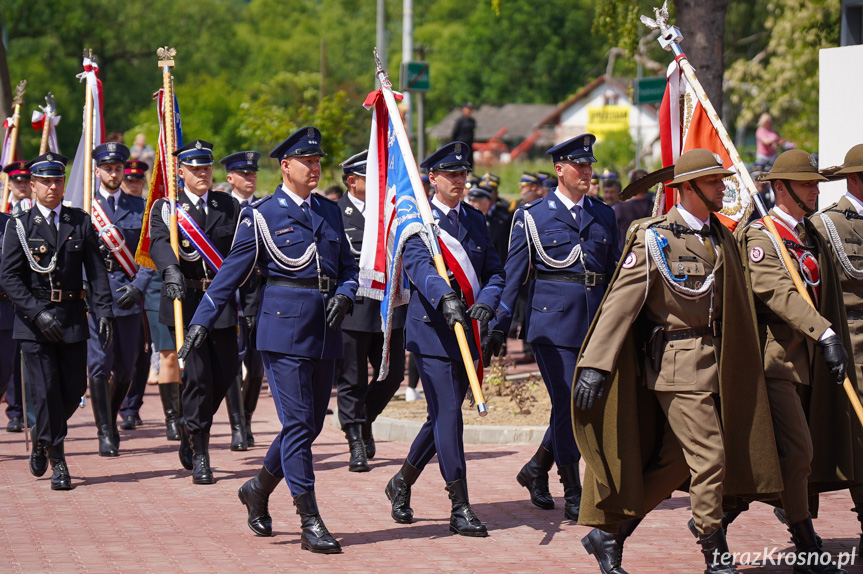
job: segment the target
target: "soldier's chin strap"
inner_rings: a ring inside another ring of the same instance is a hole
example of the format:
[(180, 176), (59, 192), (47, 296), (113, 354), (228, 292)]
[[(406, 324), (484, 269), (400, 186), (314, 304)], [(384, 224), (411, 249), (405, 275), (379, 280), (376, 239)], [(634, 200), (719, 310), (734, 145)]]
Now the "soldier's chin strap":
[(717, 206), (709, 202), (706, 198), (703, 193), (695, 182), (695, 180), (690, 180), (689, 182), (692, 188), (695, 193), (701, 200), (707, 208), (710, 213), (715, 212), (721, 210), (722, 206), (721, 205)]
[(780, 179), (780, 180), (784, 185), (789, 195), (794, 201), (798, 207), (802, 209), (807, 216), (811, 215), (816, 212), (814, 209), (810, 209), (798, 196), (791, 186), (790, 184), (790, 180)]

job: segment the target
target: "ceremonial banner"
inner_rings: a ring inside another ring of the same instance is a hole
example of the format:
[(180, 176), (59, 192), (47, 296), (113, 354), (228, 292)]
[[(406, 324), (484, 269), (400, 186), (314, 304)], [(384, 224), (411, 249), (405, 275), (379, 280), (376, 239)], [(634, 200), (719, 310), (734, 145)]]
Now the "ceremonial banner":
[[(56, 131), (56, 127), (59, 123), (62, 117), (55, 115), (51, 117), (51, 121), (49, 126), (48, 147), (48, 151), (55, 153), (59, 153)], [(31, 119), (31, 124), (34, 130), (41, 132), (44, 128), (45, 114), (39, 110), (34, 110)]]
[(4, 121), (3, 126), (5, 133), (3, 142), (2, 153), (0, 156), (0, 168), (4, 167), (12, 161), (15, 161), (15, 158), (11, 157), (12, 153), (11, 146), (12, 148), (12, 140), (11, 135), (13, 122), (12, 118), (8, 118)]
[[(157, 100), (157, 110), (160, 129), (157, 149), (147, 199), (142, 226), (141, 235), (135, 257), (135, 261), (140, 265), (155, 269), (156, 267), (149, 255), (150, 237), (150, 220), (152, 208), (156, 200), (166, 197), (168, 192), (167, 181), (167, 163), (163, 161), (166, 151), (165, 133), (163, 122), (164, 115), (163, 102), (163, 87), (152, 96)], [(176, 96), (174, 96), (174, 107), (175, 129), (177, 147), (182, 147), (183, 141), (179, 108)]]
[[(710, 150), (719, 155), (725, 168), (735, 173), (723, 179), (726, 187), (722, 210), (716, 215), (732, 231), (748, 212), (748, 207), (751, 200), (748, 193), (742, 193), (743, 183), (738, 175), (738, 171), (692, 87), (675, 59), (669, 66), (667, 73), (667, 87), (660, 109), (660, 132), (663, 168), (674, 164), (681, 154), (692, 149), (701, 148)], [(666, 212), (676, 202), (674, 192), (666, 195)]]
[[(93, 148), (104, 142), (105, 137), (103, 120), (103, 90), (102, 83), (98, 76), (99, 72), (98, 64), (85, 56), (83, 60), (84, 72), (76, 77), (87, 83), (87, 89), (91, 91), (93, 100), (93, 140), (91, 144)], [(85, 170), (93, 170), (93, 165), (86, 165), (84, 160), (87, 146), (86, 137), (86, 106), (83, 115), (82, 134), (78, 146), (66, 189), (64, 203), (78, 208), (84, 208), (84, 178)], [(98, 188), (99, 184), (98, 179), (94, 179), (94, 188)], [(92, 194), (94, 190), (86, 190), (87, 194)]]

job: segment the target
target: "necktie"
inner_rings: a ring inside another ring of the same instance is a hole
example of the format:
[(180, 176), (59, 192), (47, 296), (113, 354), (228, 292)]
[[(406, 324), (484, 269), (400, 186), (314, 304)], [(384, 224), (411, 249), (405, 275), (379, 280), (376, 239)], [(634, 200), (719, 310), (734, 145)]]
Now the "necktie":
[(572, 211), (576, 226), (580, 229), (581, 225), (581, 214), (582, 206), (576, 205), (572, 207)]
[(803, 225), (798, 223), (795, 227), (795, 232), (796, 232), (800, 239), (801, 243), (805, 244), (807, 243), (805, 229)]
[(248, 199), (244, 199), (241, 203), (240, 205), (241, 209), (242, 209), (248, 206), (250, 202), (249, 201)]
[(111, 194), (108, 198), (108, 203), (112, 212), (115, 210), (115, 197)]
[(708, 234), (701, 237), (708, 254), (708, 259), (714, 264), (716, 260), (716, 251), (712, 239), (710, 235), (710, 229), (708, 226), (704, 226), (701, 230)]
[(19, 201), (15, 203), (15, 205), (13, 209), (13, 215), (17, 215), (23, 212), (23, 200), (19, 200)]
[(55, 221), (56, 216), (56, 212), (52, 210), (48, 215), (48, 224), (50, 228), (52, 233), (52, 237), (56, 240), (57, 234), (57, 229)]
[(310, 207), (308, 203), (304, 201), (300, 204), (300, 206), (309, 223), (311, 223), (310, 211)]
[(452, 209), (448, 212), (447, 216), (453, 227), (457, 236), (459, 229), (458, 212), (454, 209)]

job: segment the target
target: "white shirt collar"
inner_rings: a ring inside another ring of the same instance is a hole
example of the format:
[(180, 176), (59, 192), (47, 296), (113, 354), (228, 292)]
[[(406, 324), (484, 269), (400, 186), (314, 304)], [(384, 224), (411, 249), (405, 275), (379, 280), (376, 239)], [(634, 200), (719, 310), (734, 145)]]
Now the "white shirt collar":
[(254, 195), (253, 195), (248, 198), (244, 198), (235, 192), (233, 190), (231, 194), (241, 205), (243, 201), (247, 201), (250, 203), (255, 200)]
[(709, 223), (701, 220), (683, 207), (682, 203), (678, 203), (676, 207), (681, 216), (689, 227), (694, 230), (700, 230), (704, 228), (709, 229)]
[(348, 195), (353, 204), (357, 207), (361, 213), (364, 213), (365, 205), (365, 201), (360, 199), (356, 197), (352, 194), (348, 192)]
[(784, 211), (780, 206), (776, 205), (774, 208), (775, 214), (789, 226), (793, 230), (798, 224), (802, 224), (802, 220), (798, 220), (794, 219), (791, 215)]
[(282, 188), (283, 190), (288, 196), (297, 206), (301, 206), (302, 203), (307, 203), (311, 208), (311, 198), (313, 194), (310, 193), (308, 197), (304, 199), (292, 191), (287, 188), (283, 185)]
[(850, 201), (852, 205), (858, 213), (858, 214), (863, 213), (863, 203), (857, 198), (850, 193), (846, 192), (845, 197)]
[(584, 195), (581, 196), (578, 202), (574, 202), (569, 198), (560, 192), (559, 188), (555, 188), (554, 194), (563, 204), (567, 210), (572, 211), (573, 207), (577, 205), (582, 208), (584, 208)]
[(62, 203), (56, 207), (52, 210), (44, 206), (36, 200), (35, 203), (39, 211), (46, 220), (46, 222), (49, 218), (49, 214), (53, 211), (56, 215), (54, 221), (55, 221), (55, 225), (59, 226), (60, 212), (62, 207)]
[(450, 210), (455, 210), (458, 215), (460, 215), (460, 203), (453, 208), (451, 208), (440, 201), (438, 199), (436, 195), (434, 195), (431, 200), (432, 205), (441, 211), (444, 217), (448, 217)]
[(106, 201), (110, 197), (115, 197), (115, 205), (119, 203), (120, 195), (122, 191), (119, 187), (115, 192), (109, 192), (105, 187), (100, 185), (99, 192)]
[(196, 207), (201, 206), (202, 208), (206, 207), (208, 198), (209, 190), (207, 191), (200, 197), (195, 194), (187, 189), (184, 188), (185, 193), (189, 199)]

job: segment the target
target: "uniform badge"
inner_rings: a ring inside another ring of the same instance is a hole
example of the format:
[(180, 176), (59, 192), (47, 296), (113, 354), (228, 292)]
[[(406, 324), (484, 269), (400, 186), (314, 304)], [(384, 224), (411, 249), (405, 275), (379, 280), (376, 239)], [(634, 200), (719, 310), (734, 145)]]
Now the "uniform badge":
[(62, 218), (63, 221), (66, 222), (70, 222), (70, 218), (68, 214), (64, 214)]
[(53, 155), (49, 153), (47, 154), (46, 155), (46, 160), (50, 162), (54, 160)]
[(40, 224), (43, 222), (43, 218), (41, 216), (37, 215), (38, 216), (34, 217), (34, 221), (36, 224)]
[(713, 153), (713, 156), (718, 166), (724, 165), (723, 164), (721, 157), (717, 153)]
[(454, 146), (454, 153), (457, 154), (461, 154), (462, 152), (462, 148), (461, 143), (457, 142), (456, 142)]
[(44, 254), (45, 252), (46, 254), (47, 249), (46, 245), (41, 245), (39, 249), (39, 252)]
[(809, 155), (809, 161), (811, 165), (813, 168), (817, 168), (817, 163), (815, 159), (812, 155)]
[(278, 200), (279, 204), (283, 207), (287, 207), (287, 202), (285, 198), (281, 197), (279, 197)]
[(217, 208), (218, 206), (218, 202), (214, 199), (215, 200), (211, 200), (211, 207)]
[(349, 206), (345, 208), (345, 214), (349, 216), (352, 215), (353, 211), (353, 208)]
[(202, 149), (202, 145), (200, 141), (196, 141), (195, 146), (195, 147), (197, 150), (201, 150)]
[(251, 227), (252, 224), (251, 219), (252, 218), (247, 217), (242, 220), (242, 223), (246, 225), (247, 227)]
[(757, 263), (763, 260), (765, 255), (764, 251), (761, 247), (757, 246), (753, 246), (749, 252), (749, 257), (752, 262)]
[(254, 161), (255, 153), (256, 152), (248, 151), (245, 155), (246, 159), (250, 162)]
[(184, 210), (188, 211), (190, 208), (190, 204), (188, 203), (183, 203), (182, 206)]
[(589, 151), (590, 145), (590, 138), (589, 136), (585, 136), (583, 145), (584, 151)]
[(519, 220), (515, 222), (515, 226), (522, 227), (523, 229), (524, 225), (523, 221)]
[(190, 243), (189, 241), (184, 239), (181, 243), (181, 245), (185, 248), (186, 248), (190, 247)]
[(289, 227), (284, 229), (276, 231), (275, 235), (278, 236), (282, 235), (286, 233), (292, 232), (294, 229), (293, 227)]
[(549, 200), (548, 203), (550, 209), (556, 209), (556, 202), (553, 200)]
[(116, 152), (117, 147), (115, 142), (110, 142), (106, 144), (107, 147), (107, 151), (112, 153)]
[(627, 256), (622, 266), (623, 269), (630, 269), (636, 266), (637, 262), (637, 256), (635, 252), (630, 252)]

